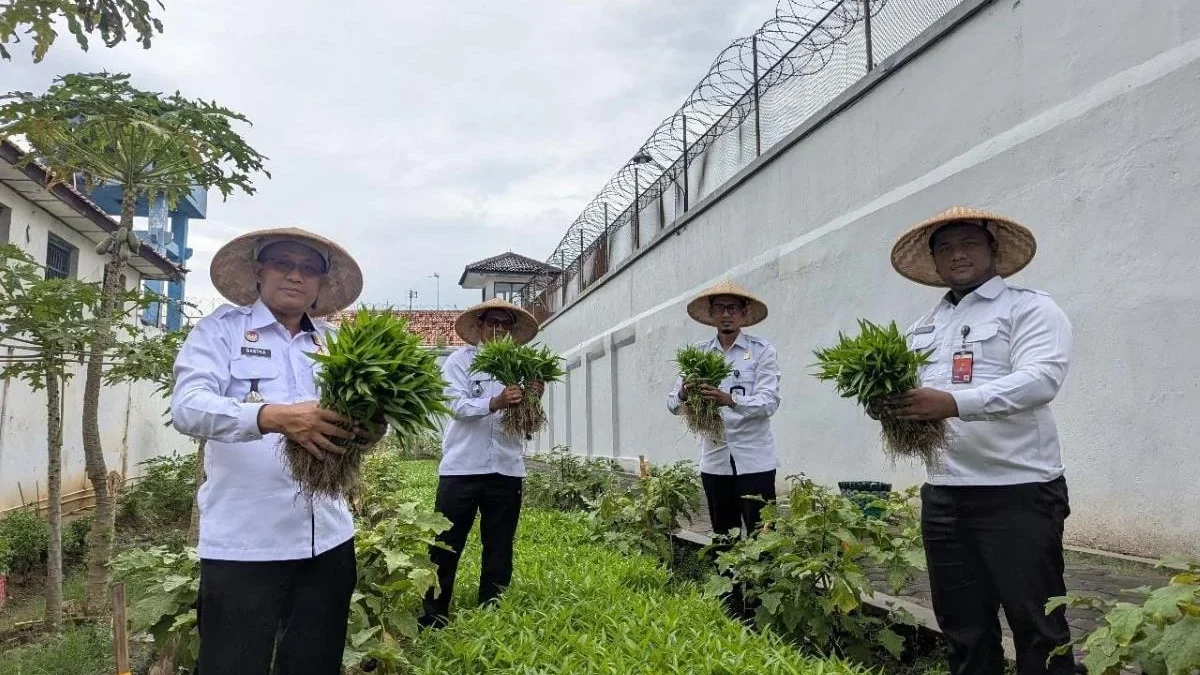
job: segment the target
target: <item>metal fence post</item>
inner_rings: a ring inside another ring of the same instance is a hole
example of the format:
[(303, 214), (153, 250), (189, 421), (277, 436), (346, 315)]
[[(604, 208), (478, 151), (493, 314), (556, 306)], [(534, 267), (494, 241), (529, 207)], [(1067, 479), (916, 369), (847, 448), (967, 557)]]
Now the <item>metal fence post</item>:
[(756, 157), (761, 155), (761, 131), (759, 77), (758, 48), (758, 39), (756, 33), (752, 37), (753, 81), (753, 98), (755, 129), (755, 145)]
[(633, 249), (636, 250), (640, 249), (640, 210), (638, 206), (640, 183), (639, 177), (638, 164), (634, 164), (633, 168), (634, 182), (635, 181), (632, 206), (633, 242)]
[(871, 0), (862, 0), (864, 11), (865, 45), (866, 51), (866, 68), (868, 72), (874, 69), (871, 14)]
[(687, 131), (687, 119), (686, 115), (681, 115), (682, 121), (682, 141), (683, 147), (682, 170), (683, 179), (682, 183), (683, 191), (683, 212), (686, 213), (689, 208), (689, 153)]

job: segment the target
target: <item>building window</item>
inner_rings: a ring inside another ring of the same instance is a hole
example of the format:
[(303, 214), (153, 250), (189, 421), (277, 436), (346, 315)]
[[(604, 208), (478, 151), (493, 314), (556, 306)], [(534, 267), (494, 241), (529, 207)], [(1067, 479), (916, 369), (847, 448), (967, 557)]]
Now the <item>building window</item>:
[(47, 243), (46, 264), (45, 275), (47, 279), (56, 278), (69, 278), (71, 274), (72, 260), (77, 249), (53, 234), (49, 234)]
[(511, 302), (516, 302), (520, 293), (526, 284), (522, 283), (500, 282), (494, 283), (494, 297), (502, 299)]

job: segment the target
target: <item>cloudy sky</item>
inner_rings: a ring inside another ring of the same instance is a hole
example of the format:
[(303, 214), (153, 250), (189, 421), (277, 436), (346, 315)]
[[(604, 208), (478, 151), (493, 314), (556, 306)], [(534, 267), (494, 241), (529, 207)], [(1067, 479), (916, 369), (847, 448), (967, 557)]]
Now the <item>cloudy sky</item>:
[(209, 219), (192, 225), (189, 297), (214, 298), (208, 278), (208, 260), (223, 240), (255, 228), (296, 224), (339, 240), (356, 256), (366, 273), (365, 302), (407, 305), (409, 289), (418, 291), (417, 305), (434, 306), (439, 273), (441, 306), (468, 306), (479, 296), (456, 286), (465, 263), (510, 250), (544, 260), (577, 214), (661, 120), (673, 112), (727, 42), (751, 32), (773, 14), (774, 0), (563, 0), (399, 2), (372, 0), (164, 0), (165, 31), (148, 52), (135, 45), (81, 52), (69, 34), (61, 37), (44, 62), (33, 65), (28, 50), (17, 44), (12, 62), (0, 62), (0, 90), (42, 91), (57, 73), (106, 70), (131, 73), (136, 86), (216, 101), (249, 116), (248, 141), (268, 157), (272, 179), (262, 178), (255, 196), (210, 197)]

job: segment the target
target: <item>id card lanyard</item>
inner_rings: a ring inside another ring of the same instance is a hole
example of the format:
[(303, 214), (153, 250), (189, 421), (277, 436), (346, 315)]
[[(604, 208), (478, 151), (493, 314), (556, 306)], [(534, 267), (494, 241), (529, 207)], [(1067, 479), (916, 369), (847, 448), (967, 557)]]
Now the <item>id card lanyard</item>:
[(971, 330), (970, 325), (964, 325), (961, 329), (962, 342), (961, 349), (953, 354), (952, 367), (952, 384), (970, 384), (973, 378), (973, 352), (967, 346), (967, 338)]

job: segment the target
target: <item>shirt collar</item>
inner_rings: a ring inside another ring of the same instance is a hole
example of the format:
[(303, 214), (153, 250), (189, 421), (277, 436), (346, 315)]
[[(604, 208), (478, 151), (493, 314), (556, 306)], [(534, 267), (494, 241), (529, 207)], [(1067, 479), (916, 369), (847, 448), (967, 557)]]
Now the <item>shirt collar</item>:
[[(987, 300), (993, 300), (1009, 287), (1007, 281), (999, 275), (996, 275), (967, 295), (963, 299), (975, 295)], [(948, 291), (943, 298), (944, 303), (952, 305), (955, 304), (951, 300), (952, 296), (952, 292)]]
[[(733, 344), (736, 347), (740, 347), (744, 350), (750, 350), (749, 338), (744, 330), (739, 332), (738, 336)], [(718, 350), (722, 349), (719, 336), (719, 334), (710, 339), (709, 347)]]
[[(257, 299), (252, 308), (250, 329), (261, 329), (274, 324), (278, 324), (278, 321), (270, 310), (261, 299)], [(302, 332), (315, 332), (316, 326), (307, 313), (302, 317), (300, 326)]]

